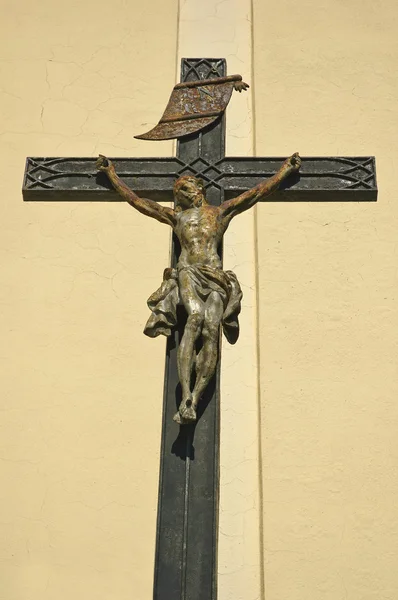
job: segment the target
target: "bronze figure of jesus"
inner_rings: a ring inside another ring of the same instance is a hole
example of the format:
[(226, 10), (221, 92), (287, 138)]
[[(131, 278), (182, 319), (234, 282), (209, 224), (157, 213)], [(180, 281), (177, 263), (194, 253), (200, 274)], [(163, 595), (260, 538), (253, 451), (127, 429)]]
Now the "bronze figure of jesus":
[[(197, 419), (196, 410), (201, 397), (215, 371), (217, 365), (221, 325), (228, 340), (232, 343), (237, 340), (238, 330), (237, 317), (240, 311), (241, 290), (236, 276), (230, 271), (223, 271), (218, 249), (224, 234), (233, 218), (274, 192), (286, 178), (299, 170), (301, 163), (300, 155), (296, 153), (285, 161), (276, 174), (235, 198), (224, 202), (218, 207), (207, 204), (202, 181), (192, 176), (181, 176), (174, 185), (175, 208), (164, 207), (154, 201), (139, 197), (119, 178), (111, 161), (102, 155), (97, 162), (98, 170), (105, 172), (114, 188), (129, 204), (142, 213), (172, 227), (180, 242), (181, 250), (176, 269), (166, 269), (162, 286), (147, 300), (152, 313), (144, 330), (147, 335), (154, 337), (160, 334), (170, 335), (172, 327), (176, 325), (176, 305), (182, 303), (187, 313), (187, 320), (178, 352), (178, 372), (182, 390), (182, 400), (174, 420), (181, 425), (193, 423)], [(196, 351), (198, 339), (202, 342), (200, 351)], [(195, 383), (191, 386), (193, 370), (196, 374)]]

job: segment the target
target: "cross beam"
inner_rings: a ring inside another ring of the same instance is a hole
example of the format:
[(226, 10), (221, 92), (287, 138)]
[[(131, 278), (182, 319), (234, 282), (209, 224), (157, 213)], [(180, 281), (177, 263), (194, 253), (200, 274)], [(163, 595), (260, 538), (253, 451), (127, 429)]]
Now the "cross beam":
[[(286, 157), (258, 158), (239, 157), (210, 160), (200, 156), (188, 161), (182, 159), (181, 152), (177, 158), (118, 158), (112, 159), (118, 174), (137, 194), (159, 201), (169, 201), (172, 197), (172, 190), (176, 177), (187, 174), (192, 174), (203, 179), (209, 196), (216, 189), (227, 199), (253, 187), (276, 172)], [(339, 202), (362, 201), (376, 201), (377, 193), (374, 157), (303, 157), (299, 175), (287, 181), (281, 189), (265, 201), (335, 201)], [(94, 158), (35, 158), (27, 158), (23, 192), (25, 201), (122, 201), (121, 197), (114, 191), (105, 175), (97, 172)]]
[[(179, 315), (179, 325), (167, 342), (160, 472), (154, 590), (154, 600), (217, 600), (217, 544), (219, 448), (219, 368), (199, 405), (197, 426), (183, 426), (178, 433), (172, 418), (181, 400), (177, 369), (177, 352), (184, 326), (183, 310)], [(184, 174), (192, 174), (205, 180), (207, 199), (215, 205), (248, 189), (275, 173), (284, 159), (280, 158), (225, 158), (225, 124), (223, 116), (203, 131), (180, 139), (176, 158), (128, 158), (112, 159), (120, 176), (137, 194), (159, 201), (171, 200), (175, 178)], [(376, 201), (377, 193), (374, 157), (309, 157), (304, 159), (299, 175), (271, 197), (270, 201)], [(95, 158), (27, 158), (23, 193), (24, 201), (117, 201), (122, 199), (112, 190), (105, 174), (95, 172)], [(225, 59), (182, 59), (181, 82), (226, 76)], [(176, 265), (179, 251), (178, 240), (174, 238), (171, 264)]]

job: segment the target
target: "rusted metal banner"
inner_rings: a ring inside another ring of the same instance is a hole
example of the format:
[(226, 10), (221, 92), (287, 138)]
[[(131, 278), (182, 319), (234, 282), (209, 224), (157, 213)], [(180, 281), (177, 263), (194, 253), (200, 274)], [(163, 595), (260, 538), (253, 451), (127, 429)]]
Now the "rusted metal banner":
[(224, 113), (234, 89), (240, 92), (249, 88), (248, 84), (244, 83), (240, 74), (210, 79), (206, 79), (177, 84), (173, 90), (163, 116), (155, 127), (146, 133), (134, 137), (138, 139), (153, 140), (163, 140), (182, 137), (196, 132), (208, 126)]

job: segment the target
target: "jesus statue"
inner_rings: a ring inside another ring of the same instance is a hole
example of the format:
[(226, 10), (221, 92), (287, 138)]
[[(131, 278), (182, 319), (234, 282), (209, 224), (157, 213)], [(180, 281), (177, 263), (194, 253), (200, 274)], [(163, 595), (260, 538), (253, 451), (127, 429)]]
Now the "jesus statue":
[[(197, 407), (201, 397), (214, 373), (217, 365), (221, 325), (228, 340), (233, 344), (237, 339), (239, 330), (238, 319), (242, 294), (238, 280), (233, 272), (223, 270), (218, 250), (224, 234), (233, 218), (276, 191), (285, 179), (300, 169), (301, 160), (297, 152), (284, 162), (276, 174), (235, 198), (224, 202), (219, 207), (207, 204), (203, 182), (199, 179), (189, 175), (178, 178), (174, 186), (175, 209), (165, 207), (152, 200), (138, 197), (118, 176), (111, 161), (100, 154), (96, 167), (106, 174), (115, 190), (132, 206), (140, 212), (170, 226), (178, 238), (181, 246), (181, 252), (175, 269), (165, 269), (162, 286), (148, 299), (148, 305), (152, 312), (144, 331), (150, 338), (161, 334), (168, 336), (177, 323), (176, 310), (178, 304), (183, 304), (187, 313), (187, 320), (178, 352), (178, 372), (182, 390), (182, 400), (174, 419), (179, 425), (191, 424), (197, 420)], [(201, 341), (201, 349), (197, 352), (197, 341)], [(193, 386), (191, 383), (194, 369), (196, 374)]]

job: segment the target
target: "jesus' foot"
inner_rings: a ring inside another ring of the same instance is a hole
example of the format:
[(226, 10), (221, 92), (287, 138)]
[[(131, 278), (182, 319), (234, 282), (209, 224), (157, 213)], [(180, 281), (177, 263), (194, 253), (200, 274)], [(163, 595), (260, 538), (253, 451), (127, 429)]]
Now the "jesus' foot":
[(181, 425), (189, 424), (193, 423), (197, 420), (196, 409), (193, 404), (192, 399), (188, 399), (181, 402), (180, 406), (178, 411), (172, 419)]

